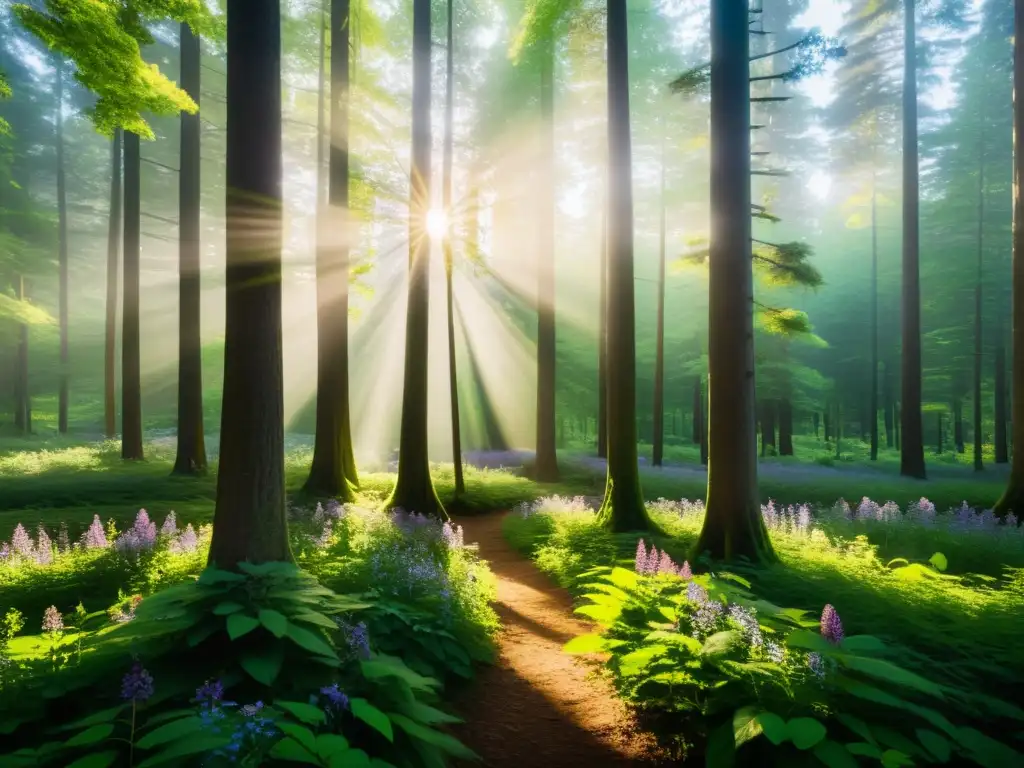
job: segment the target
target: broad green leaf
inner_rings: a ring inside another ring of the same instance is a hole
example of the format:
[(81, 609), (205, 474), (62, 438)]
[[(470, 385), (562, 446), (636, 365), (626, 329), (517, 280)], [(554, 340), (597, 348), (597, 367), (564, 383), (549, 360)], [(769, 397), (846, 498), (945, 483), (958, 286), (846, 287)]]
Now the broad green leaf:
[(886, 726), (875, 726), (873, 732), (879, 742), (883, 745), (906, 755), (914, 757), (927, 757), (926, 752), (917, 744), (899, 732)]
[(387, 715), (364, 699), (360, 698), (355, 698), (350, 701), (350, 708), (353, 716), (375, 729), (390, 741), (394, 741), (394, 736), (391, 721)]
[(605, 650), (605, 640), (601, 635), (592, 633), (578, 636), (571, 640), (563, 646), (563, 652), (570, 654), (583, 654), (596, 653)]
[(223, 616), (229, 615), (244, 610), (245, 606), (237, 602), (231, 601), (225, 601), (215, 606), (212, 612), (216, 615)]
[(865, 742), (854, 742), (846, 745), (847, 751), (854, 755), (862, 756), (872, 758), (877, 760), (881, 760), (882, 752), (880, 748), (873, 744)]
[(821, 653), (832, 654), (837, 648), (818, 633), (805, 630), (795, 630), (788, 635), (785, 642), (788, 647)]
[(147, 718), (144, 724), (136, 728), (137, 735), (142, 730), (147, 730), (152, 729), (163, 723), (181, 718), (194, 716), (196, 712), (192, 709), (178, 709), (161, 713)]
[(658, 607), (659, 612), (665, 617), (667, 621), (674, 624), (679, 620), (678, 611), (672, 606), (668, 606), (662, 605)]
[(812, 754), (822, 763), (830, 768), (857, 768), (858, 763), (844, 747), (835, 741), (829, 740), (825, 740), (814, 747)]
[(914, 762), (910, 757), (896, 750), (887, 750), (882, 754), (881, 761), (884, 768), (901, 768), (905, 766), (913, 766)]
[(937, 570), (941, 572), (945, 572), (948, 566), (948, 561), (944, 554), (940, 552), (935, 552), (929, 560), (929, 563)]
[(260, 622), (256, 618), (246, 614), (235, 613), (228, 616), (226, 624), (228, 634), (231, 640), (235, 640), (247, 634), (260, 625)]
[(977, 761), (988, 768), (1001, 768), (1005, 766), (1020, 765), (1024, 764), (1024, 760), (1017, 751), (997, 741), (973, 728), (962, 727), (958, 729), (959, 743), (971, 752)]
[(240, 657), (239, 662), (245, 672), (258, 682), (269, 686), (276, 680), (283, 663), (283, 650), (279, 647), (274, 647), (261, 652), (248, 652)]
[(416, 690), (430, 690), (435, 688), (438, 684), (436, 680), (418, 674), (412, 670), (401, 660), (394, 657), (379, 655), (373, 659), (360, 661), (360, 667), (365, 678), (372, 679), (380, 679), (390, 677), (398, 678), (405, 681), (410, 687)]
[(664, 645), (651, 645), (642, 647), (630, 653), (623, 656), (619, 659), (619, 673), (626, 677), (640, 674), (645, 671), (654, 659), (665, 655), (669, 648)]
[(707, 638), (702, 647), (700, 653), (704, 656), (719, 656), (727, 653), (742, 642), (742, 637), (741, 633), (735, 630), (725, 630), (714, 634)]
[(621, 608), (617, 605), (613, 606), (605, 605), (591, 604), (578, 607), (573, 612), (586, 616), (603, 625), (608, 626), (614, 623), (621, 613)]
[(258, 618), (260, 623), (277, 638), (283, 638), (288, 631), (289, 622), (286, 616), (276, 610), (270, 609), (261, 609), (258, 613)]
[(725, 571), (723, 571), (716, 574), (718, 578), (723, 579), (737, 583), (748, 589), (751, 587), (750, 581), (745, 578), (733, 573)]
[(414, 700), (403, 707), (403, 713), (416, 721), (428, 725), (449, 724), (465, 722), (460, 718), (442, 711), (417, 700)]
[(226, 747), (231, 742), (230, 735), (201, 735), (193, 738), (177, 741), (168, 748), (153, 755), (137, 764), (137, 768), (148, 768), (152, 766), (170, 763), (179, 765), (183, 764), (180, 758), (209, 752)]
[(640, 582), (640, 578), (634, 571), (625, 569), (620, 567), (615, 567), (605, 578), (612, 584), (624, 590), (635, 591)]
[(738, 745), (734, 740), (733, 728), (731, 724), (726, 722), (714, 730), (709, 736), (705, 759), (706, 768), (731, 768), (734, 764), (736, 750)]
[(193, 734), (203, 731), (204, 725), (200, 718), (192, 716), (167, 723), (146, 734), (138, 740), (137, 746), (147, 750), (159, 745), (180, 739), (188, 738)]
[(119, 706), (97, 712), (87, 717), (77, 721), (60, 727), (56, 730), (63, 731), (76, 730), (90, 726), (113, 721), (128, 705), (121, 705)]
[(853, 716), (843, 713), (838, 713), (836, 717), (840, 723), (847, 727), (850, 731), (859, 736), (867, 742), (874, 744), (875, 740), (868, 725), (861, 720)]
[(837, 685), (852, 695), (865, 700), (902, 709), (908, 708), (908, 703), (901, 699), (879, 689), (856, 680), (842, 678), (837, 681)]
[(329, 760), (331, 756), (348, 749), (349, 745), (347, 739), (343, 736), (337, 734), (327, 733), (316, 736), (316, 750), (318, 755), (325, 760)]
[(74, 747), (85, 746), (97, 743), (107, 738), (113, 733), (114, 729), (113, 724), (107, 723), (102, 723), (90, 727), (86, 730), (71, 737), (64, 743), (69, 747)]
[(837, 658), (848, 668), (885, 681), (889, 684), (912, 688), (935, 697), (943, 698), (943, 692), (940, 686), (914, 673), (908, 671), (888, 661), (882, 659), (844, 654), (836, 654)]
[(319, 758), (312, 754), (304, 748), (296, 741), (291, 738), (287, 737), (275, 743), (269, 752), (269, 756), (283, 760), (315, 765), (321, 765)]
[(751, 706), (747, 706), (735, 711), (733, 719), (733, 730), (735, 746), (738, 747), (762, 734), (763, 729), (756, 717), (761, 712), (757, 707)]
[(283, 709), (291, 714), (300, 722), (312, 725), (318, 725), (326, 721), (326, 717), (323, 711), (318, 707), (308, 703), (284, 701), (275, 701), (274, 706)]
[(373, 764), (367, 754), (363, 751), (359, 749), (350, 749), (343, 752), (336, 753), (330, 760), (330, 768), (370, 768)]
[(287, 637), (304, 649), (319, 656), (330, 658), (336, 657), (337, 655), (333, 648), (323, 639), (322, 635), (296, 625), (289, 623), (287, 629)]
[(944, 763), (948, 761), (951, 755), (952, 748), (948, 740), (941, 735), (933, 731), (926, 729), (915, 729), (915, 735), (928, 752), (932, 754), (939, 762)]
[(871, 652), (882, 652), (886, 650), (885, 644), (876, 637), (869, 635), (855, 635), (844, 638), (840, 646), (843, 651), (856, 653)]
[(398, 713), (391, 712), (387, 713), (391, 721), (412, 738), (428, 743), (454, 757), (465, 760), (479, 760), (479, 756), (452, 736), (425, 726), (414, 721)]
[(107, 768), (115, 762), (119, 755), (117, 751), (104, 751), (106, 752), (92, 753), (87, 755), (67, 764), (66, 768)]
[(307, 752), (312, 754), (316, 754), (316, 737), (310, 729), (301, 725), (287, 721), (282, 721), (276, 724), (280, 727), (281, 731), (297, 743)]
[(778, 746), (788, 740), (789, 736), (786, 722), (777, 714), (770, 712), (762, 712), (757, 715), (757, 720), (766, 738), (774, 745)]
[(211, 567), (204, 570), (199, 577), (196, 583), (201, 586), (213, 586), (218, 584), (231, 583), (237, 583), (246, 581), (246, 576), (240, 574)]
[(315, 611), (302, 611), (294, 614), (291, 618), (295, 621), (300, 621), (333, 630), (337, 630), (337, 624), (332, 620), (323, 614)]
[(793, 744), (800, 750), (807, 750), (812, 748), (823, 740), (827, 733), (826, 727), (817, 719), (806, 717), (798, 717), (790, 720), (786, 726), (789, 737)]

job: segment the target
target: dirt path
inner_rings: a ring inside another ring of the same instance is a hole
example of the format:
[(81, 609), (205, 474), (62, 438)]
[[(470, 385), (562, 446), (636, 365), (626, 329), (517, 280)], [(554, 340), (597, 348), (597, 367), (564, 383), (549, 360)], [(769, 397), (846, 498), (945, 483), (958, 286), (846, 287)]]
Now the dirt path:
[(593, 674), (594, 665), (562, 653), (561, 648), (571, 637), (591, 630), (589, 625), (573, 617), (570, 593), (555, 586), (529, 562), (509, 547), (501, 533), (501, 513), (458, 520), (464, 528), (466, 543), (478, 542), (481, 555), (498, 578), (498, 599), (495, 608), (502, 622), (496, 665), (479, 669), (478, 678), (455, 702), (455, 709), (467, 722), (453, 732), (482, 757), (484, 768), (612, 768), (631, 765), (654, 765), (650, 741), (636, 735), (628, 715), (609, 684)]

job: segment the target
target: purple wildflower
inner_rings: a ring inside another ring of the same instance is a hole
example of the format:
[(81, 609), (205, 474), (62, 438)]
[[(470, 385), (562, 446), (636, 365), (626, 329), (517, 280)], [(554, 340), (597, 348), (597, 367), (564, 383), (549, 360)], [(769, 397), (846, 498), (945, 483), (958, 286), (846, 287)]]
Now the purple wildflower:
[(718, 601), (705, 600), (691, 618), (692, 634), (697, 639), (702, 640), (716, 631), (724, 612), (724, 605)]
[(52, 563), (53, 557), (53, 544), (44, 527), (40, 525), (38, 531), (38, 540), (36, 548), (36, 559), (39, 564), (44, 565), (48, 565)]
[(747, 609), (735, 604), (729, 606), (728, 613), (730, 618), (739, 625), (744, 636), (752, 647), (760, 647), (763, 643), (763, 638), (759, 624), (756, 618), (756, 612), (752, 609)]
[(658, 562), (656, 572), (660, 574), (677, 575), (678, 570), (674, 562), (668, 554), (669, 553), (663, 551)]
[(132, 666), (131, 670), (123, 677), (121, 695), (123, 699), (137, 703), (142, 703), (149, 699), (154, 693), (153, 678), (144, 668), (140, 662), (136, 661)]
[(343, 711), (349, 707), (349, 700), (346, 694), (340, 690), (338, 684), (320, 688), (320, 693), (327, 699), (327, 707), (337, 712)]
[(771, 661), (775, 663), (782, 663), (784, 659), (785, 653), (784, 649), (778, 643), (769, 640), (765, 645), (765, 651)]
[(84, 548), (91, 549), (106, 548), (109, 544), (105, 532), (104, 527), (98, 515), (94, 515), (92, 522), (81, 539)]
[(205, 682), (201, 687), (196, 690), (196, 702), (205, 705), (212, 705), (222, 700), (224, 692), (223, 683), (219, 680)]
[(198, 547), (198, 537), (196, 532), (191, 523), (189, 523), (172, 544), (170, 550), (175, 553), (181, 554), (194, 552)]
[(34, 553), (35, 545), (31, 537), (30, 537), (22, 524), (18, 523), (13, 533), (11, 541), (11, 546), (14, 552), (23, 557), (32, 557)]
[(10, 557), (11, 551), (9, 544), (5, 542), (0, 542), (0, 560), (5, 560)]
[(333, 520), (327, 519), (324, 523), (322, 532), (318, 537), (314, 537), (313, 542), (317, 548), (326, 548), (331, 542), (333, 534)]
[(687, 586), (686, 597), (688, 601), (701, 605), (708, 600), (708, 593), (701, 585), (691, 581)]
[(842, 642), (844, 635), (843, 629), (839, 615), (831, 604), (827, 604), (823, 610), (820, 621), (820, 631), (822, 636), (830, 642), (837, 645)]
[(114, 543), (115, 548), (123, 554), (135, 554), (152, 549), (157, 539), (157, 533), (156, 524), (151, 521), (146, 510), (141, 508), (132, 527), (118, 536)]
[(50, 606), (44, 612), (42, 624), (42, 631), (50, 633), (54, 633), (62, 631), (64, 627), (62, 616), (55, 606)]
[(693, 575), (689, 562), (685, 560), (680, 570), (679, 575), (683, 580), (688, 580), (692, 579)]
[(797, 527), (801, 532), (806, 533), (810, 531), (811, 525), (811, 512), (809, 506), (806, 504), (802, 504), (798, 507), (797, 518)]
[(647, 550), (643, 539), (639, 539), (635, 557), (635, 573), (642, 574), (646, 572), (647, 562)]
[(464, 543), (463, 532), (462, 526), (453, 527), (450, 522), (445, 521), (442, 526), (441, 536), (446, 546), (450, 549), (455, 549), (463, 547)]
[(174, 511), (170, 511), (164, 521), (159, 532), (159, 537), (169, 539), (175, 537), (178, 532), (176, 520), (176, 515)]
[(813, 674), (820, 679), (824, 677), (825, 671), (824, 664), (824, 660), (820, 654), (811, 652), (808, 656), (807, 660), (808, 666)]
[(364, 660), (370, 658), (370, 649), (367, 626), (363, 621), (355, 625), (351, 625), (342, 619), (338, 618), (336, 622), (344, 635), (349, 649), (356, 657)]

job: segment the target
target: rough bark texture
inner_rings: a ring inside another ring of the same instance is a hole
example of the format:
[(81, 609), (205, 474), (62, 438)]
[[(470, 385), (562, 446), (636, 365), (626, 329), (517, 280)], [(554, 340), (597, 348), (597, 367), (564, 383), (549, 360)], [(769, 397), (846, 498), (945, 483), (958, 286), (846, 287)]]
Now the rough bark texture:
[(607, 316), (608, 274), (608, 202), (607, 198), (602, 201), (601, 220), (601, 241), (599, 259), (599, 306), (598, 329), (598, 406), (597, 429), (597, 455), (602, 458), (607, 458), (608, 429), (607, 422), (608, 413), (607, 397)]
[(894, 403), (893, 410), (894, 408), (894, 430), (895, 448), (898, 452), (901, 448), (901, 411), (899, 403)]
[(926, 478), (923, 441), (920, 302), (919, 251), (919, 189), (915, 9), (915, 0), (905, 0), (903, 119), (903, 229), (902, 262), (902, 367), (901, 385), (902, 427), (901, 475), (922, 479)]
[(753, 335), (753, 284), (751, 250), (750, 134), (748, 6), (746, 0), (721, 0), (711, 4), (711, 178), (710, 185), (711, 227), (709, 269), (709, 457), (706, 514), (695, 552), (726, 559), (744, 556), (754, 561), (774, 558), (760, 509), (757, 476)]
[(141, 169), (140, 140), (138, 135), (126, 131), (124, 135), (124, 278), (122, 322), (122, 458), (126, 460), (140, 460), (144, 458), (141, 398), (140, 321), (141, 190)]
[[(771, 399), (765, 399), (761, 401), (759, 411), (761, 430), (761, 456), (775, 455), (778, 454), (776, 436), (776, 401)], [(768, 450), (770, 445), (771, 451)]]
[(329, 193), (327, 219), (318, 235), (316, 252), (318, 339), (318, 369), (314, 452), (309, 476), (304, 487), (308, 492), (349, 501), (354, 498), (353, 487), (358, 484), (351, 434), (348, 333), (351, 221), (349, 210), (349, 166), (350, 0), (331, 0), (331, 137), (329, 155)]
[(656, 347), (655, 375), (653, 401), (653, 419), (652, 462), (653, 466), (661, 466), (663, 462), (664, 432), (664, 317), (665, 283), (666, 233), (665, 195), (665, 138), (663, 134), (661, 153), (660, 188), (659, 258), (658, 267)]
[(626, 0), (609, 0), (607, 18), (609, 176), (608, 181), (609, 207), (608, 228), (608, 369), (607, 373), (608, 423), (608, 454), (606, 488), (598, 519), (605, 527), (617, 532), (648, 529), (649, 521), (644, 505), (638, 470), (636, 410), (635, 312), (633, 234), (633, 209)]
[(111, 148), (111, 172), (106, 271), (104, 376), (104, 433), (107, 438), (113, 438), (116, 433), (116, 368), (118, 273), (121, 231), (122, 191), (122, 131), (115, 128)]
[(1008, 462), (1007, 434), (1006, 389), (1006, 373), (1005, 352), (1001, 323), (997, 332), (997, 341), (995, 350), (994, 403), (994, 422), (995, 463), (1004, 464)]
[[(200, 115), (183, 112), (181, 116), (179, 190), (179, 327), (177, 449), (173, 472), (177, 474), (203, 474), (207, 467), (203, 418), (203, 387), (202, 382), (200, 213), (201, 208)], [(186, 23), (180, 27), (180, 85), (199, 106), (200, 100), (201, 68), (200, 41)]]
[(431, 151), (430, 90), (431, 17), (429, 0), (413, 0), (413, 55), (411, 195), (409, 228), (410, 262), (405, 349), (405, 360), (398, 475), (394, 490), (386, 506), (431, 516), (447, 516), (432, 484), (428, 455), (428, 376), (429, 264), (430, 244), (425, 230), (430, 198), (430, 155)]
[(462, 458), (456, 351), (456, 340), (454, 316), (453, 272), (453, 247), (451, 234), (454, 88), (454, 25), (453, 0), (447, 1), (446, 87), (443, 162), (443, 207), (449, 218), (443, 242), (446, 289), (447, 330), (452, 443), (455, 487), (456, 496), (465, 493)]
[(538, 262), (537, 309), (538, 314), (537, 357), (536, 461), (535, 470), (537, 481), (554, 482), (560, 478), (555, 447), (556, 371), (555, 280), (555, 234), (554, 155), (554, 43), (549, 38), (540, 45), (541, 71), (540, 109), (542, 122), (539, 155), (541, 182), (537, 191), (540, 208), (538, 212), (539, 245), (537, 255)]
[(56, 64), (56, 106), (55, 129), (56, 161), (56, 186), (58, 217), (59, 325), (59, 352), (60, 366), (58, 404), (58, 430), (60, 434), (66, 434), (68, 429), (69, 385), (70, 368), (69, 353), (69, 307), (68, 236), (66, 192), (64, 160), (63, 117), (63, 77), (64, 61), (58, 57)]
[(281, 280), (282, 210), (280, 0), (227, 0), (227, 61), (226, 252), (226, 305), (224, 375), (219, 470), (209, 563), (222, 568), (233, 568), (240, 562), (290, 561), (284, 482)]
[[(1021, 144), (1024, 127), (1024, 104), (1020, 90), (1024, 85), (1024, 46), (1015, 44), (1013, 66), (1014, 80), (1013, 115), (1014, 158), (1013, 164), (1012, 276), (1011, 281), (1013, 293), (1011, 355), (1012, 360), (1011, 399), (1012, 456), (1007, 489), (994, 507), (999, 515), (1012, 511), (1020, 518), (1024, 512), (1024, 203), (1020, 186), (1024, 179), (1024, 152)], [(1017, 41), (1024, 40), (1024, 0), (1015, 0), (1014, 36)]]
[(778, 452), (780, 456), (790, 456), (794, 455), (794, 448), (792, 439), (793, 435), (793, 414), (791, 401), (787, 398), (782, 398), (777, 402), (778, 430), (778, 435), (779, 439)]

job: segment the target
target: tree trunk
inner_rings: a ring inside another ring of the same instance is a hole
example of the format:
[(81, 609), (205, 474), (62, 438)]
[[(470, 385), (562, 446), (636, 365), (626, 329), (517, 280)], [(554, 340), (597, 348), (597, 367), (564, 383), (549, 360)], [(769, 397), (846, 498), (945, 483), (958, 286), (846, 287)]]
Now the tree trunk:
[(711, 193), (711, 251), (709, 261), (709, 460), (706, 514), (695, 552), (726, 559), (744, 556), (755, 562), (775, 558), (761, 514), (757, 478), (753, 335), (753, 284), (751, 250), (750, 131), (748, 8), (747, 0), (721, 0), (711, 4)]
[[(1021, 196), (1020, 184), (1024, 182), (1024, 153), (1021, 149), (1024, 138), (1024, 102), (1021, 97), (1021, 90), (1024, 86), (1024, 46), (1015, 45), (1013, 56), (1014, 87), (1013, 110), (1013, 140), (1014, 151), (1013, 168), (1012, 273), (1011, 282), (1013, 291), (1011, 356), (1012, 362), (1011, 397), (1012, 458), (1007, 489), (994, 507), (1001, 516), (1012, 511), (1020, 518), (1024, 512), (1024, 201)], [(1024, 1), (1015, 0), (1014, 37), (1017, 41), (1024, 39)]]
[(448, 352), (452, 441), (455, 488), (455, 493), (458, 497), (465, 492), (461, 448), (461, 440), (454, 314), (453, 275), (453, 252), (451, 232), (452, 202), (453, 122), (454, 60), (453, 56), (454, 42), (454, 25), (453, 0), (447, 0), (446, 88), (443, 164), (443, 207), (448, 219), (443, 242), (446, 283)]
[(110, 203), (109, 210), (106, 275), (105, 322), (104, 389), (104, 435), (111, 440), (116, 434), (116, 362), (118, 277), (121, 225), (122, 195), (121, 172), (122, 150), (122, 129), (115, 129), (112, 140), (111, 159)]
[(428, 452), (428, 377), (429, 265), (430, 244), (426, 231), (426, 222), (430, 198), (431, 127), (430, 123), (431, 81), (431, 21), (429, 0), (413, 0), (413, 57), (411, 189), (409, 233), (410, 259), (405, 350), (405, 361), (398, 476), (394, 490), (386, 506), (431, 516), (447, 516), (435, 492), (430, 475)]
[[(173, 470), (175, 474), (203, 474), (207, 468), (203, 416), (203, 387), (202, 382), (200, 213), (201, 209), (200, 135), (201, 131), (199, 114), (181, 113), (179, 189), (179, 339), (177, 453)], [(201, 81), (201, 57), (200, 40), (184, 22), (180, 28), (180, 86), (199, 106)]]
[(985, 176), (984, 157), (984, 113), (980, 119), (979, 144), (978, 189), (977, 268), (975, 291), (975, 311), (973, 403), (973, 428), (974, 432), (973, 459), (974, 471), (980, 471), (984, 469), (982, 454), (983, 429), (982, 418), (983, 310), (983, 260), (985, 204), (984, 191)]
[[(776, 402), (771, 399), (765, 399), (761, 401), (760, 413), (761, 431), (762, 436), (761, 445), (761, 456), (771, 455), (773, 456), (777, 454), (776, 432)], [(771, 446), (771, 453), (768, 452), (768, 446)]]
[(540, 99), (541, 121), (540, 175), (538, 226), (540, 237), (538, 252), (538, 284), (537, 305), (538, 317), (537, 350), (538, 361), (536, 447), (536, 479), (541, 482), (555, 482), (560, 478), (555, 447), (556, 374), (555, 279), (555, 251), (554, 136), (554, 41), (549, 39), (540, 45), (541, 67), (541, 86)]
[(819, 412), (815, 410), (812, 415), (814, 433), (817, 440), (820, 435), (820, 416)]
[(787, 398), (783, 398), (778, 401), (778, 426), (779, 442), (778, 453), (782, 456), (794, 456), (793, 438), (793, 417), (791, 401)]
[(633, 203), (629, 96), (627, 15), (626, 0), (607, 0), (607, 55), (609, 164), (608, 181), (609, 212), (608, 223), (608, 390), (608, 455), (606, 489), (597, 520), (614, 532), (649, 529), (649, 521), (644, 505), (639, 476), (637, 448), (636, 403), (635, 317)]
[(708, 432), (707, 409), (701, 381), (699, 376), (697, 382), (698, 404), (697, 415), (699, 423), (700, 437), (700, 461), (703, 466), (708, 466)]
[[(27, 323), (18, 323), (17, 348), (17, 358), (14, 385), (14, 422), (16, 430), (19, 434), (31, 434), (31, 395), (29, 385), (29, 328)], [(18, 301), (27, 301), (27, 294), (24, 275), (18, 275)]]
[(310, 473), (305, 484), (306, 492), (347, 501), (354, 500), (353, 487), (358, 484), (351, 433), (348, 331), (350, 267), (349, 251), (352, 240), (352, 219), (349, 208), (350, 0), (331, 0), (331, 86), (329, 172), (329, 196), (326, 216), (318, 216), (322, 225), (316, 248), (318, 345), (317, 352), (318, 364), (315, 441)]
[(953, 432), (954, 446), (957, 453), (964, 453), (965, 451), (962, 410), (962, 402), (959, 398), (955, 398), (953, 404)]
[(144, 458), (141, 401), (140, 314), (141, 187), (141, 171), (140, 140), (137, 134), (125, 131), (124, 138), (124, 278), (122, 324), (122, 458), (126, 460), (140, 460)]
[(892, 396), (891, 367), (889, 363), (885, 363), (883, 367), (883, 415), (886, 437), (886, 446), (888, 450), (894, 448), (894, 407)]
[(920, 302), (919, 256), (919, 190), (916, 59), (915, 0), (905, 0), (903, 119), (903, 154), (902, 355), (901, 399), (902, 429), (901, 475), (922, 479), (926, 478), (923, 443)]
[(283, 428), (283, 390), (281, 288), (282, 206), (280, 0), (227, 0), (227, 32), (226, 281), (224, 376), (219, 467), (209, 563), (220, 568), (234, 568), (241, 562), (291, 561), (285, 502)]
[(893, 406), (894, 412), (894, 427), (895, 449), (900, 452), (901, 449), (901, 430), (902, 418), (900, 404), (895, 402)]
[(827, 402), (823, 412), (823, 424), (824, 438), (825, 442), (829, 442), (832, 438), (832, 421), (831, 416), (832, 406), (831, 402)]
[(666, 230), (665, 197), (665, 136), (663, 132), (661, 152), (660, 187), (660, 214), (657, 301), (656, 352), (655, 375), (653, 402), (653, 431), (652, 462), (653, 466), (662, 466), (664, 443), (664, 329)]
[(601, 458), (607, 458), (608, 428), (607, 384), (608, 320), (607, 316), (608, 294), (608, 208), (607, 191), (605, 191), (605, 197), (602, 201), (601, 220), (601, 248), (599, 258), (599, 279), (598, 360), (598, 396), (597, 455)]
[(878, 350), (878, 256), (877, 231), (877, 201), (875, 168), (874, 164), (875, 152), (873, 147), (871, 211), (871, 246), (872, 250), (871, 273), (871, 350), (869, 418), (870, 424), (870, 461), (877, 461), (879, 448), (878, 413), (878, 403), (879, 399), (878, 382), (879, 355)]
[(56, 63), (56, 108), (55, 131), (56, 153), (56, 186), (58, 217), (59, 323), (59, 340), (60, 370), (58, 404), (58, 432), (65, 435), (68, 430), (69, 383), (69, 292), (67, 211), (64, 160), (63, 113), (63, 77), (64, 61), (58, 56)]
[(1004, 464), (1008, 462), (1006, 419), (1006, 378), (1005, 347), (1003, 342), (1002, 323), (997, 326), (997, 336), (995, 354), (994, 397), (995, 395), (994, 420), (995, 464)]

